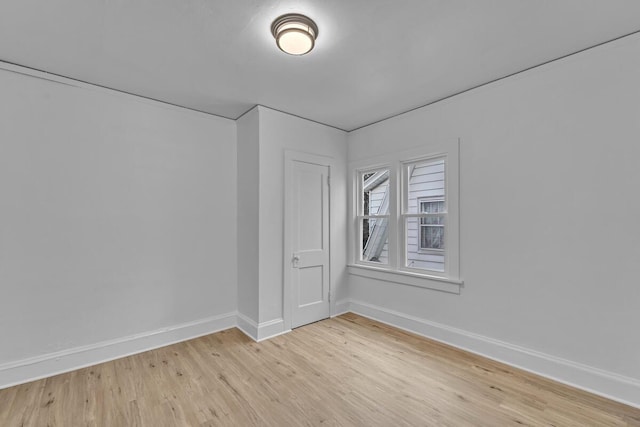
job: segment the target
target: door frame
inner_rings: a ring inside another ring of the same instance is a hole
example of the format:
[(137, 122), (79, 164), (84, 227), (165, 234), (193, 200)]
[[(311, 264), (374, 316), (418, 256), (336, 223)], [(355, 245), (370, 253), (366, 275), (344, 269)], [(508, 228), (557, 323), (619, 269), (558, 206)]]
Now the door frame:
[(329, 187), (328, 185), (329, 237), (329, 263), (328, 267), (329, 281), (329, 317), (335, 315), (335, 284), (331, 277), (332, 267), (332, 243), (331, 232), (332, 228), (331, 189), (331, 179), (332, 173), (335, 169), (335, 160), (333, 157), (290, 150), (284, 150), (284, 157), (284, 228), (283, 277), (284, 275), (283, 292), (283, 312), (284, 330), (292, 330), (292, 292), (291, 269), (291, 262), (293, 251), (291, 223), (294, 213), (292, 199), (294, 188), (292, 184), (292, 178), (293, 174), (292, 167), (295, 161), (313, 164), (328, 167)]

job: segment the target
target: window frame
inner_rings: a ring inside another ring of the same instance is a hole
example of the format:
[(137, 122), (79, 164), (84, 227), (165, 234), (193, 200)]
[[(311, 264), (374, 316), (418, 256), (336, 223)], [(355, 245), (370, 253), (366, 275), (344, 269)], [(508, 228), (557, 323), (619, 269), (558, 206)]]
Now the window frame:
[[(459, 158), (460, 140), (456, 139), (430, 145), (430, 149), (424, 147), (377, 156), (349, 163), (348, 168), (352, 177), (350, 191), (353, 202), (349, 208), (352, 230), (350, 234), (348, 272), (353, 275), (406, 285), (458, 294), (464, 283), (460, 275), (460, 239), (459, 210), (460, 184)], [(443, 250), (431, 249), (426, 251), (445, 255), (444, 271), (422, 269), (407, 267), (406, 218), (412, 216), (425, 216), (420, 214), (407, 214), (405, 210), (408, 194), (404, 189), (408, 184), (408, 170), (405, 166), (410, 164), (440, 159), (445, 161), (444, 175), (446, 215), (445, 224), (445, 247)], [(362, 241), (361, 221), (364, 217), (362, 207), (362, 174), (382, 169), (389, 169), (389, 202), (388, 265), (361, 260)]]
[(401, 179), (400, 187), (401, 195), (401, 200), (400, 215), (398, 215), (401, 231), (399, 238), (401, 246), (401, 258), (397, 270), (440, 277), (449, 277), (447, 268), (449, 263), (447, 247), (449, 246), (449, 234), (447, 224), (447, 219), (445, 216), (445, 249), (437, 254), (444, 255), (444, 266), (443, 270), (430, 269), (411, 267), (409, 264), (409, 259), (407, 249), (407, 237), (408, 231), (406, 226), (408, 222), (408, 218), (420, 218), (427, 217), (429, 214), (413, 213), (409, 213), (409, 190), (411, 174), (414, 166), (417, 164), (433, 162), (434, 163), (442, 161), (444, 165), (444, 179), (445, 195), (443, 196), (445, 203), (445, 211), (448, 212), (447, 200), (448, 188), (448, 163), (447, 154), (439, 153), (415, 158), (410, 158), (400, 161)]

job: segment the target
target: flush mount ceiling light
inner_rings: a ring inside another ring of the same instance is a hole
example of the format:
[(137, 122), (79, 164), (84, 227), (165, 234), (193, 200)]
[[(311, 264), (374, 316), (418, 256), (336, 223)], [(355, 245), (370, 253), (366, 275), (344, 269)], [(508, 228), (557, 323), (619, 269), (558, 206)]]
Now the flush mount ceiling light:
[(318, 28), (314, 21), (304, 15), (298, 14), (286, 14), (277, 18), (272, 24), (271, 31), (276, 41), (278, 47), (284, 52), (293, 55), (304, 55), (313, 49), (318, 33)]

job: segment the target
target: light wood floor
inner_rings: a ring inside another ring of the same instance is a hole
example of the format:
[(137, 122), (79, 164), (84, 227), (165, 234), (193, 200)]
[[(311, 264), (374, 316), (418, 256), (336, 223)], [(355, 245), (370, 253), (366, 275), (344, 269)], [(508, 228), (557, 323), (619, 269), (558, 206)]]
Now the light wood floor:
[(254, 343), (235, 328), (193, 340), (0, 391), (0, 426), (206, 426), (219, 425), (250, 426), (254, 425), (277, 426), (325, 425), (362, 426), (504, 426), (508, 425), (599, 426), (640, 426), (640, 411), (381, 324), (352, 314), (316, 323), (261, 343)]

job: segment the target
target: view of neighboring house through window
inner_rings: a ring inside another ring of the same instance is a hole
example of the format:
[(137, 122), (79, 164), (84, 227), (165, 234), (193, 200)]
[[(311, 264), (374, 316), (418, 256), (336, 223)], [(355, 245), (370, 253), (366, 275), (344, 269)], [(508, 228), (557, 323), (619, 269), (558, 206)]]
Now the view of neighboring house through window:
[(403, 212), (406, 234), (406, 253), (405, 264), (406, 268), (443, 272), (445, 268), (445, 241), (447, 209), (445, 194), (445, 160), (440, 158), (408, 163), (404, 163), (403, 184), (404, 192), (403, 197), (404, 207)]
[(420, 244), (419, 249), (423, 251), (435, 250), (444, 251), (444, 217), (445, 207), (444, 200), (440, 198), (435, 198), (435, 200), (423, 199), (419, 199), (420, 213), (437, 214), (441, 215), (420, 218)]
[[(403, 163), (402, 176), (404, 193), (402, 198), (403, 202), (404, 242), (400, 244), (405, 246), (403, 266), (409, 269), (428, 270), (442, 273), (445, 269), (445, 252), (447, 207), (445, 193), (445, 162), (443, 158), (425, 160)], [(390, 168), (359, 172), (360, 205), (358, 219), (361, 234), (360, 261), (382, 264), (389, 264), (389, 256), (390, 190)]]
[(389, 202), (389, 169), (382, 169), (373, 171), (361, 172), (359, 181), (360, 195), (360, 214), (358, 218), (361, 236), (361, 261), (388, 264), (388, 250)]

